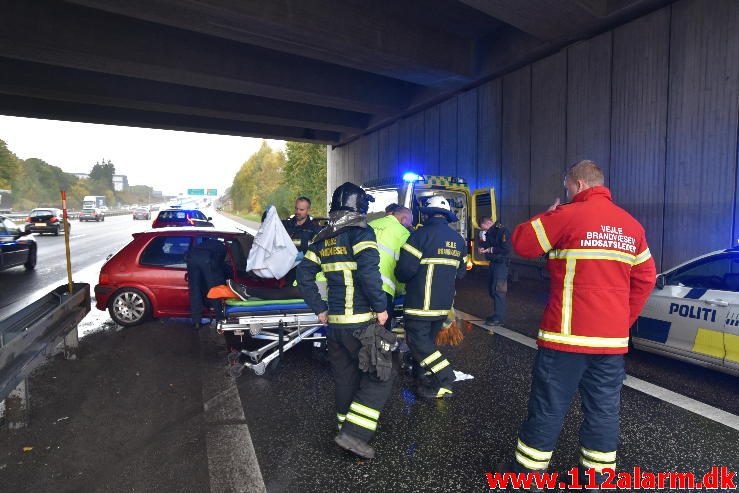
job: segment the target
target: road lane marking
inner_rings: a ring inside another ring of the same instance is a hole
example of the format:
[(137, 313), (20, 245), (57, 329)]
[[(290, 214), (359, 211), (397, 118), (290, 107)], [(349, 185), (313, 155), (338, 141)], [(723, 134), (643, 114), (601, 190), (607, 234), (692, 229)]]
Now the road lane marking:
[[(627, 375), (623, 385), (638, 391), (718, 423), (739, 431), (739, 416), (717, 408), (633, 376)], [(488, 327), (478, 318), (455, 309), (455, 313), (463, 319), (485, 330), (491, 330), (495, 333), (529, 347), (537, 349), (536, 340), (512, 330), (500, 326)]]
[(217, 366), (206, 359), (204, 347), (209, 336), (206, 330), (202, 330), (200, 334), (201, 352), (203, 408), (206, 426), (206, 444), (211, 493), (243, 492), (248, 493), (266, 493), (266, 488), (244, 413), (244, 408), (234, 378), (224, 376), (222, 366)]

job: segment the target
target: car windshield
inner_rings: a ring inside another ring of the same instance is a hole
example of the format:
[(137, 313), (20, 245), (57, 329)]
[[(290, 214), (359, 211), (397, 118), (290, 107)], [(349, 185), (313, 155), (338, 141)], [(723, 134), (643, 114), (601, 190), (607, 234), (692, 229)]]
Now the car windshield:
[(147, 213), (149, 211), (146, 209), (142, 208), (138, 208), (134, 210), (136, 211), (135, 212)]
[(172, 211), (164, 211), (160, 212), (159, 216), (159, 220), (168, 221), (173, 221), (184, 222), (190, 219), (194, 220), (207, 221), (207, 217), (201, 212), (196, 210), (176, 210)]
[(38, 209), (33, 211), (32, 211), (30, 215), (32, 217), (36, 217), (53, 216), (54, 212), (51, 210), (42, 209)]

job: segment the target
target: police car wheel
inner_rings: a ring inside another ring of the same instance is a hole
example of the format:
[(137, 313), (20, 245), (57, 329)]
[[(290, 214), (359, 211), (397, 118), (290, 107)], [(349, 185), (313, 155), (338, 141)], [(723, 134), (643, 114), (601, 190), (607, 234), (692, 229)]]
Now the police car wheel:
[(149, 318), (151, 311), (151, 306), (150, 302), (145, 294), (139, 290), (134, 288), (124, 288), (115, 293), (109, 303), (109, 312), (112, 318), (117, 324), (128, 327), (141, 324)]

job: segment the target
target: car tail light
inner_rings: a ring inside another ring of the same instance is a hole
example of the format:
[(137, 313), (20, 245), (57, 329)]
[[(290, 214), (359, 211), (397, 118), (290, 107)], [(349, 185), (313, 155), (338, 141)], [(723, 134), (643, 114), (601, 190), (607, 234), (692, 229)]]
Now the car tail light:
[(26, 222), (31, 222), (32, 220), (30, 216), (26, 218)]
[(109, 284), (110, 282), (110, 277), (108, 274), (101, 272), (99, 278), (99, 284)]
[(49, 222), (53, 223), (58, 222), (58, 218), (56, 217), (52, 217)]

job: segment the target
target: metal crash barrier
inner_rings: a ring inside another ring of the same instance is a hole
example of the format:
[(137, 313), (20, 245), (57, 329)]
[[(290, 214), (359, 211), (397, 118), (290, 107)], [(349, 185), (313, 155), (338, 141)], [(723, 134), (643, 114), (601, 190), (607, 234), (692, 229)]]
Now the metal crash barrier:
[(85, 283), (73, 283), (70, 288), (66, 283), (14, 314), (0, 322), (0, 402), (4, 402), (5, 420), (9, 428), (20, 428), (28, 425), (28, 390), (27, 379), (31, 372), (49, 357), (58, 353), (61, 346), (66, 359), (76, 359), (78, 346), (77, 326), (91, 309), (90, 285)]

